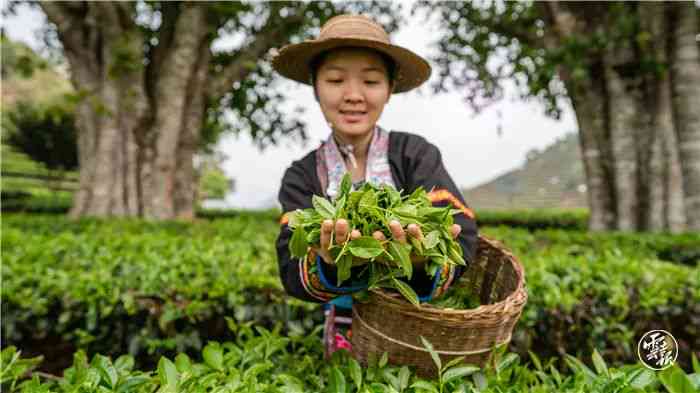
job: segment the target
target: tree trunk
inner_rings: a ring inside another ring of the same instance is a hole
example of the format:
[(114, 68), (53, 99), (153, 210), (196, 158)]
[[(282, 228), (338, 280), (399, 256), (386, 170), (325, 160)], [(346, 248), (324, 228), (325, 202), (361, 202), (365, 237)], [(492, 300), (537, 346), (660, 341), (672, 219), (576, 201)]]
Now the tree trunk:
[(639, 100), (637, 79), (635, 75), (625, 75), (625, 71), (630, 67), (633, 57), (632, 49), (623, 47), (619, 48), (611, 46), (604, 58), (604, 74), (607, 88), (606, 95), (608, 127), (612, 151), (613, 187), (612, 192), (615, 203), (615, 228), (621, 230), (633, 230), (638, 228), (637, 210), (640, 205), (638, 191), (638, 178), (639, 174), (636, 135), (635, 131), (639, 129), (637, 119), (641, 106), (637, 106)]
[[(137, 25), (137, 6), (128, 2), (44, 2), (39, 4), (55, 26), (71, 70), (71, 80), (79, 96), (76, 113), (80, 175), (78, 190), (75, 194), (70, 216), (138, 216), (153, 219), (193, 218), (197, 184), (193, 159), (198, 148), (207, 105), (216, 105), (222, 97), (230, 91), (235, 82), (245, 79), (253, 70), (250, 66), (305, 23), (305, 6), (301, 6), (295, 14), (284, 18), (270, 17), (234, 55), (228, 54), (215, 58), (211, 51), (211, 44), (222, 21), (212, 20), (211, 4), (192, 2), (183, 3), (163, 2), (160, 7), (160, 23), (153, 46), (146, 44), (141, 25)], [(275, 15), (286, 5), (271, 3), (271, 15)], [(216, 72), (211, 72), (213, 61), (217, 64)]]
[(132, 17), (123, 18), (130, 11), (128, 3), (41, 3), (50, 21), (55, 24), (71, 69), (71, 80), (80, 96), (76, 112), (80, 174), (79, 184), (69, 216), (75, 218), (85, 216), (139, 216), (156, 219), (194, 218), (194, 169), (192, 163), (198, 145), (204, 111), (205, 86), (210, 59), (208, 28), (203, 7), (191, 4), (183, 7), (175, 27), (179, 34), (172, 35), (172, 45), (164, 46), (156, 83), (147, 83), (145, 68), (141, 65), (143, 38)]
[(672, 20), (671, 44), (671, 82), (675, 121), (679, 147), (683, 184), (685, 209), (688, 229), (700, 232), (700, 109), (700, 55), (696, 38), (699, 33), (698, 28), (697, 11), (694, 2), (675, 2), (666, 4), (669, 9), (669, 20)]
[(187, 88), (187, 94), (188, 100), (184, 117), (180, 132), (181, 137), (178, 145), (177, 152), (174, 201), (176, 218), (191, 219), (195, 217), (195, 208), (197, 197), (198, 183), (193, 158), (199, 146), (200, 132), (203, 125), (205, 107), (204, 98), (205, 94), (204, 90), (210, 58), (210, 52), (207, 45), (202, 45), (199, 49), (198, 62), (195, 68), (196, 70), (189, 82)]
[(605, 107), (603, 97), (605, 96), (601, 78), (593, 77), (576, 84), (569, 82), (567, 86), (579, 127), (579, 135), (581, 154), (583, 160), (590, 217), (588, 226), (591, 231), (603, 231), (609, 229), (613, 224), (615, 218), (613, 196), (607, 191), (611, 189), (608, 173), (609, 169), (606, 165), (606, 159), (608, 155), (605, 150), (608, 144), (605, 129)]
[(89, 8), (79, 4), (43, 3), (42, 7), (51, 21), (56, 24), (59, 36), (64, 46), (64, 52), (71, 68), (71, 79), (80, 97), (76, 110), (76, 124), (78, 131), (78, 147), (80, 171), (79, 185), (69, 215), (74, 218), (87, 215), (100, 216), (121, 216), (138, 214), (136, 201), (138, 197), (134, 186), (137, 169), (135, 165), (137, 148), (132, 135), (134, 127), (146, 108), (143, 90), (139, 87), (143, 77), (140, 66), (126, 72), (123, 64), (115, 62), (115, 53), (140, 56), (142, 50), (139, 30), (135, 25), (118, 17), (120, 4), (94, 3)]
[(642, 165), (646, 163), (648, 176), (641, 180), (647, 185), (646, 191), (649, 213), (646, 221), (642, 223), (644, 228), (650, 231), (668, 230), (674, 233), (682, 231), (685, 227), (685, 217), (679, 155), (672, 113), (671, 89), (668, 65), (668, 54), (667, 35), (668, 25), (665, 14), (666, 8), (663, 3), (641, 3), (639, 8), (641, 29), (650, 32), (650, 53), (655, 61), (663, 65), (663, 69), (654, 75), (646, 75), (648, 101), (644, 108), (649, 108), (650, 120), (649, 139), (643, 141), (642, 148), (646, 145), (647, 153), (641, 157)]
[[(700, 63), (695, 35), (697, 31), (695, 9), (692, 3), (625, 4), (624, 12), (636, 12), (638, 24), (634, 34), (621, 37), (616, 30), (613, 7), (592, 13), (579, 4), (544, 3), (539, 6), (551, 28), (545, 40), (562, 43), (573, 35), (586, 36), (603, 31), (610, 38), (606, 48), (588, 53), (581, 59), (588, 71), (586, 77), (575, 80), (570, 77), (573, 71), (563, 64), (558, 72), (566, 86), (578, 120), (591, 215), (589, 226), (591, 230), (643, 230), (681, 232), (687, 228), (696, 230), (700, 212), (700, 111)], [(679, 16), (666, 14), (668, 7), (683, 8), (684, 20), (679, 22)], [(651, 71), (642, 65), (651, 58), (663, 71)], [(645, 43), (638, 33), (649, 33), (651, 38)], [(670, 60), (671, 68), (663, 68)]]

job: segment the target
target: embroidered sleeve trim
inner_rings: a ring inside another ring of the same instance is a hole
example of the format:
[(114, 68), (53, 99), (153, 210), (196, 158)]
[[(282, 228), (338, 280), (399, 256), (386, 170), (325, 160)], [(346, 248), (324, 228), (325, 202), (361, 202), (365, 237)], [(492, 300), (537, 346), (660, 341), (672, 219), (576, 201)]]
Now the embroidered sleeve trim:
[(461, 201), (450, 192), (445, 189), (437, 189), (428, 193), (428, 197), (429, 197), (432, 203), (447, 201), (451, 203), (454, 207), (462, 211), (464, 215), (472, 219), (475, 219), (475, 215), (473, 211), (465, 206)]
[(291, 212), (285, 212), (281, 217), (279, 221), (280, 225), (284, 225), (288, 224), (289, 220), (289, 213)]
[(445, 265), (440, 272), (439, 279), (437, 284), (433, 292), (431, 297), (434, 299), (440, 297), (445, 293), (452, 283), (454, 279), (456, 268), (454, 265)]
[(324, 302), (326, 302), (342, 294), (340, 293), (332, 291), (325, 287), (320, 276), (320, 272), (317, 264), (317, 255), (313, 250), (309, 250), (305, 259), (300, 259), (299, 264), (300, 278), (303, 287), (309, 295)]

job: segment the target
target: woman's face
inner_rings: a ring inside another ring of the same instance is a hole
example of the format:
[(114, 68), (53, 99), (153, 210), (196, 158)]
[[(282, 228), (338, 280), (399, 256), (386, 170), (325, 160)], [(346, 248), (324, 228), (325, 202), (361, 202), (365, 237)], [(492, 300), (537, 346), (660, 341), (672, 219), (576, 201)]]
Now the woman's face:
[(359, 48), (344, 48), (335, 50), (328, 54), (318, 68), (315, 87), (321, 109), (326, 119), (340, 136), (349, 139), (353, 139), (370, 133), (374, 128), (376, 123), (389, 99), (391, 92), (386, 66), (380, 55), (370, 50)]

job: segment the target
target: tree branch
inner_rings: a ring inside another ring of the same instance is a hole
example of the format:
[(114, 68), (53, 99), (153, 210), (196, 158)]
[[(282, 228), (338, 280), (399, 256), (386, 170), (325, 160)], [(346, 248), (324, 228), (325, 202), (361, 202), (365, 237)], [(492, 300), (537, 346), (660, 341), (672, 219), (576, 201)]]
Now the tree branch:
[(279, 19), (270, 17), (265, 25), (260, 31), (255, 34), (255, 39), (238, 51), (233, 59), (222, 71), (210, 79), (206, 90), (210, 99), (217, 100), (223, 96), (232, 86), (237, 81), (244, 80), (256, 67), (257, 61), (262, 57), (272, 48), (277, 46), (289, 36), (285, 33), (304, 22), (304, 13), (303, 9), (293, 15), (282, 19), (283, 23), (279, 23)]
[(85, 48), (81, 45), (83, 38), (82, 29), (86, 23), (84, 19), (86, 12), (86, 4), (82, 3), (74, 4), (70, 4), (55, 2), (41, 2), (40, 6), (51, 23), (55, 25), (62, 44), (67, 54), (73, 53), (77, 56), (86, 56)]

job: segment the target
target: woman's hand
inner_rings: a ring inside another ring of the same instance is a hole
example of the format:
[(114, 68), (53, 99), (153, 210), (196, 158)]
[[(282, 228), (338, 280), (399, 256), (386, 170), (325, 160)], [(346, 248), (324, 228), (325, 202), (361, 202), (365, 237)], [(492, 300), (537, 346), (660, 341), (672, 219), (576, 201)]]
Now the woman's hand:
[[(335, 233), (334, 241), (336, 245), (342, 245), (348, 240), (358, 239), (362, 235), (357, 229), (350, 231), (348, 221), (344, 219), (338, 219), (335, 223), (329, 219), (322, 221), (320, 237), (320, 243), (319, 247), (311, 247), (322, 259), (326, 264), (335, 264), (334, 260), (330, 254), (329, 250), (332, 245), (331, 242), (331, 236), (334, 231)], [(356, 258), (352, 265), (361, 264), (365, 262), (359, 258)], [(381, 233), (381, 232), (378, 231), (374, 233)]]
[[(417, 224), (410, 224), (406, 227), (407, 231), (404, 230), (399, 221), (393, 219), (389, 224), (390, 230), (392, 234), (392, 237), (400, 243), (404, 244), (408, 242), (407, 234), (419, 241), (423, 240), (423, 234), (420, 228)], [(411, 259), (415, 268), (419, 270), (423, 268), (427, 259), (424, 257), (411, 253)], [(457, 238), (457, 237), (461, 231), (461, 226), (457, 224), (454, 224), (450, 227), (453, 238)], [(381, 241), (386, 240), (384, 235), (378, 231), (372, 236)]]
[[(334, 223), (331, 219), (322, 221), (319, 247), (312, 247), (325, 263), (334, 264), (334, 260), (330, 254), (329, 250), (331, 246), (331, 235), (335, 230), (335, 238), (333, 239), (336, 245), (342, 245), (348, 240), (358, 239), (361, 235), (360, 231), (354, 229), (351, 232), (347, 220), (343, 219), (339, 219)], [(405, 231), (398, 220), (394, 220), (390, 222), (390, 230), (394, 239), (403, 244), (408, 242), (407, 234), (412, 237), (420, 241), (423, 239), (423, 234), (419, 226), (415, 224), (409, 224)], [(411, 253), (411, 259), (414, 265), (418, 269), (424, 268), (426, 258)], [(451, 231), (453, 238), (457, 237), (461, 231), (461, 226), (457, 224), (452, 224)], [(383, 242), (387, 239), (381, 231), (376, 231), (371, 235), (376, 239)], [(359, 260), (352, 265), (361, 264), (360, 258), (355, 258)]]

